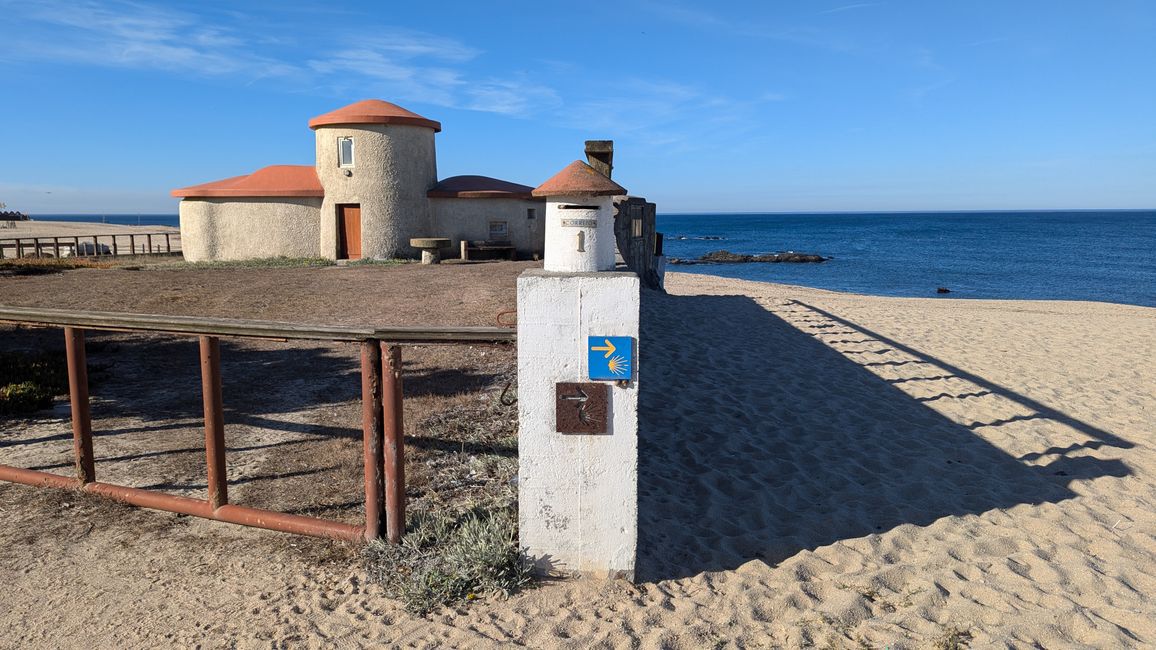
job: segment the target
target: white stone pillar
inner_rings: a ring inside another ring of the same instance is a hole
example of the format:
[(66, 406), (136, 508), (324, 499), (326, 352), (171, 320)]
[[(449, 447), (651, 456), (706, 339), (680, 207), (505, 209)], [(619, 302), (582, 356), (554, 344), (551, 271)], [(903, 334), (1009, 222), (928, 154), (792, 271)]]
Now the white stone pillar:
[(630, 336), (637, 342), (639, 323), (639, 282), (635, 273), (559, 273), (531, 269), (518, 279), (519, 520), (520, 542), (540, 571), (633, 578), (637, 539), (637, 432), (639, 348), (635, 343), (632, 378), (623, 385), (609, 383), (608, 433), (604, 434), (565, 434), (557, 432), (557, 384), (563, 382), (587, 382), (588, 337)]
[[(519, 522), (520, 543), (541, 572), (633, 578), (637, 543), (637, 483), (639, 280), (633, 272), (613, 272), (616, 246), (613, 229), (612, 196), (626, 193), (623, 188), (579, 160), (534, 190), (534, 195), (547, 197), (545, 269), (526, 271), (518, 280)], [(622, 374), (602, 379), (611, 360)], [(592, 379), (591, 364), (601, 368)]]

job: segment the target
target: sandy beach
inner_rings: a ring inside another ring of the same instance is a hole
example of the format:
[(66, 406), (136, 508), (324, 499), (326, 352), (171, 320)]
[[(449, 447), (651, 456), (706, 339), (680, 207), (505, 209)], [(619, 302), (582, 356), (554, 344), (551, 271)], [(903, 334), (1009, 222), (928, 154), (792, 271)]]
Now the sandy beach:
[[(591, 580), (551, 581), (507, 598), (487, 598), (420, 617), (409, 614), (365, 580), (353, 548), (126, 507), (115, 518), (83, 501), (18, 485), (0, 484), (0, 647), (55, 648), (77, 643), (98, 647), (385, 647), (686, 648), (745, 647), (923, 648), (970, 642), (971, 647), (1060, 648), (1150, 647), (1156, 643), (1156, 368), (1156, 309), (1100, 303), (882, 298), (676, 273), (668, 275), (668, 295), (644, 292), (640, 350), (639, 583)], [(0, 287), (4, 304), (36, 304), (61, 276), (12, 280)], [(232, 310), (225, 295), (201, 313)], [(307, 431), (311, 415), (303, 411), (294, 417)], [(11, 450), (0, 448), (0, 462), (16, 462)], [(186, 290), (175, 286), (157, 309)], [(117, 271), (131, 283), (143, 275)]]

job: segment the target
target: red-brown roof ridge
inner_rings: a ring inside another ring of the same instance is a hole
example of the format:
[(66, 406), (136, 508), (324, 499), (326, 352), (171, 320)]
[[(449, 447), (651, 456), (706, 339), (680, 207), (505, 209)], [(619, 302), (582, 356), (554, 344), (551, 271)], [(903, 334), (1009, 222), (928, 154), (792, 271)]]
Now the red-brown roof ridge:
[(171, 196), (183, 198), (236, 197), (324, 197), (324, 191), (313, 166), (297, 165), (272, 165), (260, 169), (250, 174), (238, 176), (173, 190)]
[(555, 175), (533, 190), (532, 195), (536, 197), (557, 196), (602, 196), (627, 195), (627, 190), (586, 163), (579, 160), (575, 160)]
[(531, 199), (533, 188), (529, 186), (480, 175), (461, 175), (444, 179), (435, 185), (426, 195), (430, 198), (494, 198)]
[(360, 124), (395, 124), (427, 127), (437, 132), (441, 132), (441, 124), (392, 103), (376, 99), (367, 99), (350, 104), (311, 119), (308, 124), (311, 129), (326, 126)]

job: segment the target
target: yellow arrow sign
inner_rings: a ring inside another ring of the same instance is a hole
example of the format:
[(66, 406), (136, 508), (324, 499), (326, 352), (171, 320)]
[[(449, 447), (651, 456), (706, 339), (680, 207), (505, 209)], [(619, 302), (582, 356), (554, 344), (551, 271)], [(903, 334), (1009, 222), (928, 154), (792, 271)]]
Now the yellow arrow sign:
[(592, 346), (591, 349), (593, 351), (601, 351), (605, 352), (605, 358), (609, 358), (616, 350), (615, 346), (614, 346), (609, 339), (604, 339), (605, 346)]

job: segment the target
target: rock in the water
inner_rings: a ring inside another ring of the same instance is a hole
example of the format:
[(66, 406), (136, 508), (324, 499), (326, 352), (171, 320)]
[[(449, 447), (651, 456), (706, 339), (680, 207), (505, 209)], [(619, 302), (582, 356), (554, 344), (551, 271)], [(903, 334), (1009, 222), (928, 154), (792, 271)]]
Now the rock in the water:
[(951, 289), (944, 287), (938, 287), (935, 291), (939, 294), (944, 294), (951, 293)]
[(799, 253), (791, 251), (758, 255), (754, 255), (735, 253), (725, 250), (708, 252), (697, 260), (685, 260), (677, 258), (670, 259), (667, 263), (674, 264), (727, 263), (820, 263), (833, 258), (813, 254)]
[(715, 251), (709, 252), (700, 257), (700, 261), (704, 262), (723, 263), (738, 263), (749, 262), (753, 260), (754, 256), (734, 253), (724, 250)]

